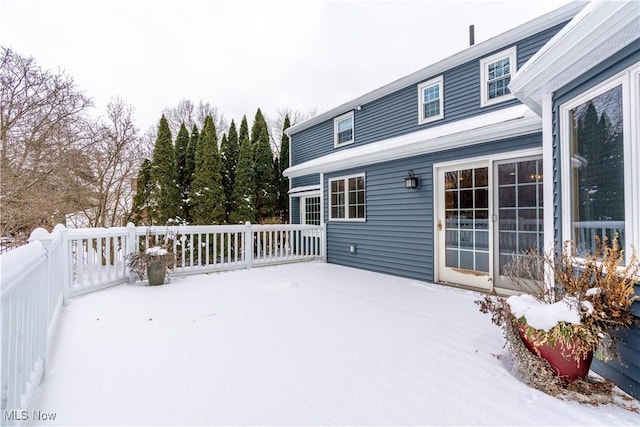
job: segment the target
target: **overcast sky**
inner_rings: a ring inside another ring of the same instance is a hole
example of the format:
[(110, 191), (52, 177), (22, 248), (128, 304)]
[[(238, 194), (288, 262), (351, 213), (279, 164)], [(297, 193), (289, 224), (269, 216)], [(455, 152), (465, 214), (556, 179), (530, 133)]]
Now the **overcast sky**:
[(358, 1), (128, 0), (0, 0), (0, 45), (13, 49), (23, 56), (33, 56), (43, 68), (65, 71), (87, 95), (93, 98), (97, 108), (102, 111), (112, 97), (119, 96), (136, 108), (136, 122), (143, 132), (156, 125), (164, 108), (174, 106), (183, 98), (207, 101), (218, 107), (228, 120), (239, 122), (244, 113), (251, 122), (258, 106), (268, 115), (283, 107), (304, 111), (314, 108), (320, 113), (377, 88), (468, 47), (468, 25), (476, 25), (476, 44), (565, 4), (569, 0), (453, 1)]

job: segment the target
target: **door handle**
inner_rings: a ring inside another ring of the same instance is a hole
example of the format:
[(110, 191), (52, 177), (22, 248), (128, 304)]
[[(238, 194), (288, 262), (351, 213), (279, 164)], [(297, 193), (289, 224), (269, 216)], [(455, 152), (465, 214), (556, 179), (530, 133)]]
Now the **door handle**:
[(442, 229), (442, 224), (441, 220), (438, 220), (438, 231), (441, 231)]

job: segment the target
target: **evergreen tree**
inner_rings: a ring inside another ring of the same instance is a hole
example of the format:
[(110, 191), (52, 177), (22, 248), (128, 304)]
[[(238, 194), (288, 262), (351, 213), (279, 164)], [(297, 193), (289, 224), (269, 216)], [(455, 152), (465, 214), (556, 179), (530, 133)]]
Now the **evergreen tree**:
[(218, 148), (215, 125), (211, 116), (206, 116), (195, 155), (195, 170), (193, 177), (190, 195), (191, 203), (191, 215), (195, 224), (203, 225), (220, 224), (225, 222), (225, 207), (224, 192), (222, 187), (221, 164)]
[(256, 217), (254, 205), (255, 192), (254, 171), (253, 150), (247, 134), (240, 145), (238, 161), (236, 171), (236, 180), (232, 195), (232, 203), (233, 209), (230, 215), (230, 223), (233, 224), (243, 223), (247, 221), (255, 223)]
[(289, 166), (289, 137), (286, 135), (285, 130), (290, 127), (290, 120), (287, 114), (284, 119), (280, 148), (280, 155), (277, 163), (278, 167), (276, 170), (277, 175), (276, 180), (278, 188), (278, 198), (276, 206), (277, 212), (284, 221), (288, 222), (289, 216), (289, 199), (288, 195), (289, 187), (289, 179), (282, 174)]
[(248, 122), (247, 121), (246, 115), (244, 115), (242, 119), (241, 124), (239, 129), (238, 140), (240, 145), (243, 142), (245, 138), (249, 138)]
[(190, 185), (191, 183), (191, 176), (187, 168), (187, 159), (189, 140), (189, 133), (184, 123), (181, 123), (178, 134), (177, 134), (175, 143), (177, 176), (178, 184), (181, 194), (181, 218), (186, 219), (188, 208), (187, 204)]
[(232, 121), (227, 135), (224, 136), (221, 146), (222, 170), (223, 188), (224, 186), (227, 215), (232, 211), (232, 195), (235, 184), (236, 170), (239, 154), (239, 141), (235, 123)]
[(187, 147), (185, 162), (185, 176), (188, 183), (188, 187), (184, 196), (186, 202), (182, 205), (186, 209), (184, 213), (186, 221), (190, 223), (193, 221), (191, 213), (191, 188), (193, 177), (195, 170), (195, 154), (199, 141), (199, 132), (197, 127), (194, 123)]
[[(261, 133), (264, 128), (265, 132), (268, 128), (264, 117), (260, 109), (258, 107), (251, 130), (251, 135), (250, 139), (251, 143), (255, 145), (258, 141)], [(268, 132), (267, 135), (268, 137)]]
[(258, 109), (251, 135), (255, 135), (255, 141), (251, 141), (254, 151), (254, 164), (255, 196), (255, 208), (257, 220), (261, 221), (274, 215), (277, 196), (277, 190), (274, 184), (275, 176), (273, 158), (266, 123), (259, 108)]
[(175, 219), (179, 215), (180, 205), (180, 193), (177, 181), (175, 151), (173, 146), (171, 132), (164, 114), (160, 120), (157, 137), (152, 159), (151, 172), (152, 186), (150, 199), (153, 205), (153, 214), (149, 216), (155, 224), (164, 225), (171, 219)]
[(132, 210), (133, 216), (133, 221), (137, 224), (150, 224), (148, 209), (152, 187), (151, 172), (151, 162), (149, 159), (145, 159), (141, 165), (136, 181), (136, 193), (133, 199), (133, 206)]

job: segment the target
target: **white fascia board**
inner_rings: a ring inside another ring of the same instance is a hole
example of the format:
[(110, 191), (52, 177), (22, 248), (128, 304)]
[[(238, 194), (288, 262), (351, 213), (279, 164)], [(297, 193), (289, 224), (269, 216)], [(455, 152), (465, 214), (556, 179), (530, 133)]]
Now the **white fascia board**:
[(288, 193), (293, 195), (293, 194), (309, 192), (316, 191), (316, 192), (320, 190), (320, 185), (312, 185), (310, 186), (303, 186), (292, 188)]
[(417, 84), (429, 78), (435, 77), (457, 66), (472, 60), (480, 58), (500, 49), (506, 48), (527, 37), (571, 19), (586, 6), (586, 1), (574, 1), (557, 9), (480, 43), (474, 45), (460, 52), (379, 88), (289, 128), (284, 132), (289, 136), (347, 112), (361, 106), (412, 85)]
[(636, 0), (628, 1), (595, 1), (589, 4), (542, 48), (518, 71), (509, 84), (510, 91), (521, 101), (537, 112), (541, 109), (543, 94), (552, 93), (640, 37), (640, 2)]
[(518, 105), (477, 116), (372, 143), (342, 150), (290, 167), (283, 172), (285, 176), (290, 178), (302, 176), (314, 173), (330, 172), (410, 157), (492, 141), (534, 133), (541, 131), (541, 119), (524, 105)]

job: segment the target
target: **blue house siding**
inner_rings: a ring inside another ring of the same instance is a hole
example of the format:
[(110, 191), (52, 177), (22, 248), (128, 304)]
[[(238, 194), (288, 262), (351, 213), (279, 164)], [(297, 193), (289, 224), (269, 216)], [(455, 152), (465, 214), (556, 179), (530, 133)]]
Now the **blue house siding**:
[(291, 200), (290, 206), (291, 224), (300, 224), (300, 198), (298, 197), (292, 197)]
[(324, 155), (332, 151), (334, 142), (333, 137), (333, 133), (334, 129), (333, 120), (329, 120), (318, 124), (302, 132), (293, 134), (290, 138), (291, 158), (291, 165), (293, 166)]
[[(443, 72), (444, 96), (444, 119), (422, 125), (418, 125), (418, 97), (417, 84), (406, 87), (362, 106), (361, 110), (354, 110), (354, 128), (355, 142), (340, 148), (334, 148), (333, 131), (333, 118), (291, 135), (292, 159), (292, 166), (329, 154), (338, 150), (346, 150), (350, 148), (421, 130), (518, 104), (515, 99), (480, 108), (480, 57), (447, 71)], [(566, 24), (560, 24), (517, 42), (517, 62), (520, 67), (554, 35)], [(496, 52), (509, 48), (511, 45), (500, 48)], [(438, 76), (428, 76), (424, 81)]]
[[(325, 201), (329, 200), (328, 182), (330, 178), (359, 173), (366, 173), (366, 222), (351, 222), (329, 221), (327, 201), (324, 206), (327, 225), (327, 254), (328, 262), (427, 281), (434, 280), (433, 185), (433, 164), (442, 162), (541, 146), (540, 133), (522, 137), (503, 140), (399, 160), (375, 164), (370, 166), (342, 171), (325, 175), (324, 190)], [(421, 178), (420, 188), (411, 191), (404, 187), (404, 178), (410, 168)], [(357, 245), (357, 254), (351, 254), (349, 250), (352, 244)]]
[(307, 176), (297, 177), (293, 178), (291, 184), (292, 188), (311, 186), (315, 185), (318, 186), (320, 185), (320, 178), (319, 174), (305, 175)]
[[(554, 157), (554, 212), (554, 235), (557, 241), (563, 241), (571, 236), (562, 236), (561, 185), (560, 154), (560, 125), (559, 121), (561, 105), (636, 63), (640, 62), (640, 40), (632, 43), (586, 73), (580, 76), (555, 93), (553, 110), (554, 118), (554, 143), (553, 147)], [(636, 398), (640, 398), (640, 301), (636, 301), (631, 309), (636, 317), (635, 325), (629, 329), (620, 333), (618, 348), (623, 363), (614, 360), (606, 363), (600, 361), (593, 361), (592, 370), (613, 381), (622, 389)], [(640, 286), (636, 285), (635, 293), (640, 296)]]

